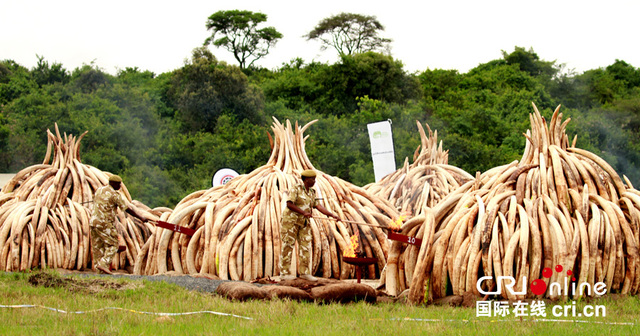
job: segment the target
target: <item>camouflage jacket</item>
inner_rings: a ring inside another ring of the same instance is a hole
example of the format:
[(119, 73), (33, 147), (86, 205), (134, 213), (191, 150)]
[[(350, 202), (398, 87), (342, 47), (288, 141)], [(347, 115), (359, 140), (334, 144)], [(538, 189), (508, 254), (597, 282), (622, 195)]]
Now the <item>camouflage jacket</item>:
[(120, 193), (113, 189), (109, 184), (98, 189), (94, 195), (93, 206), (91, 221), (91, 226), (110, 224), (115, 223), (116, 215), (116, 209), (119, 208), (124, 212), (128, 207), (124, 198)]
[[(316, 205), (316, 191), (313, 187), (308, 190), (306, 190), (303, 184), (298, 184), (289, 191), (289, 195), (287, 201), (290, 201), (302, 210), (310, 213)], [(303, 225), (305, 221), (305, 217), (303, 215), (291, 210), (286, 206), (282, 216), (283, 223), (290, 223), (299, 225)]]

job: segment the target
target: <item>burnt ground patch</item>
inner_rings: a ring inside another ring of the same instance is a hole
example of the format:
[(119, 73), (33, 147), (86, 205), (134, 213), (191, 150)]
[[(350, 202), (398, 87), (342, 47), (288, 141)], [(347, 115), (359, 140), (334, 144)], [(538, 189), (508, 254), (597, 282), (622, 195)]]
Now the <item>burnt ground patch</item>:
[(140, 282), (125, 282), (108, 279), (78, 279), (62, 276), (56, 273), (48, 271), (36, 271), (28, 277), (28, 281), (31, 285), (52, 288), (62, 288), (75, 293), (95, 294), (110, 290), (121, 290), (141, 288), (144, 285)]

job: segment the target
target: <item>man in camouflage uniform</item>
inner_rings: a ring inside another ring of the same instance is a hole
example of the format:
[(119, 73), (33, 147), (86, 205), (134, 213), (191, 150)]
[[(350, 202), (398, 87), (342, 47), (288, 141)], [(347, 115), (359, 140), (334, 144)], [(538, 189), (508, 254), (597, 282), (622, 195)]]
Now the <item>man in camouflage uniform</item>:
[(318, 209), (322, 213), (339, 221), (338, 217), (316, 202), (316, 190), (312, 187), (315, 183), (316, 175), (315, 171), (311, 170), (306, 170), (301, 173), (302, 179), (302, 183), (295, 186), (289, 191), (289, 195), (287, 201), (287, 206), (282, 215), (281, 229), (282, 251), (281, 249), (280, 270), (282, 279), (292, 279), (296, 277), (289, 274), (292, 260), (292, 256), (296, 240), (298, 241), (299, 247), (299, 271), (301, 278), (313, 281), (318, 280), (311, 275), (310, 264), (312, 249), (312, 233), (309, 219), (312, 215), (313, 208)]
[(101, 272), (111, 274), (110, 267), (113, 258), (118, 251), (119, 241), (119, 232), (115, 225), (116, 215), (116, 211), (118, 208), (144, 221), (144, 219), (139, 216), (128, 208), (127, 203), (122, 195), (118, 191), (121, 187), (122, 179), (116, 175), (109, 176), (109, 184), (105, 186), (98, 188), (94, 196), (92, 215), (90, 222), (90, 228), (93, 257), (96, 269)]

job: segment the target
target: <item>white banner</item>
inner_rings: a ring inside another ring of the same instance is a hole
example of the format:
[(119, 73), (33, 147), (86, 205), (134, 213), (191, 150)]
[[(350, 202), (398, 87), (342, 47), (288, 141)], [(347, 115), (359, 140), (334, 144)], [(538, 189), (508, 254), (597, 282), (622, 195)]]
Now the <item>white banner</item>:
[(376, 183), (385, 176), (395, 171), (396, 169), (393, 140), (392, 137), (391, 123), (390, 120), (381, 122), (373, 123), (367, 125), (370, 139), (371, 149), (375, 177)]

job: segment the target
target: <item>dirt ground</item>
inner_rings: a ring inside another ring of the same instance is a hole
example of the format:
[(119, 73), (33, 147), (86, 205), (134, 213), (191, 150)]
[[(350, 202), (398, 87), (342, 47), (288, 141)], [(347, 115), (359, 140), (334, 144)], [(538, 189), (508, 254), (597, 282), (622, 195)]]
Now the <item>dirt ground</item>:
[(99, 293), (105, 290), (116, 290), (135, 289), (143, 286), (142, 282), (129, 282), (117, 281), (113, 279), (104, 278), (79, 279), (62, 275), (62, 276), (53, 272), (42, 271), (38, 271), (31, 274), (28, 279), (29, 283), (35, 286), (51, 287), (60, 288), (64, 288), (72, 292), (91, 294)]

